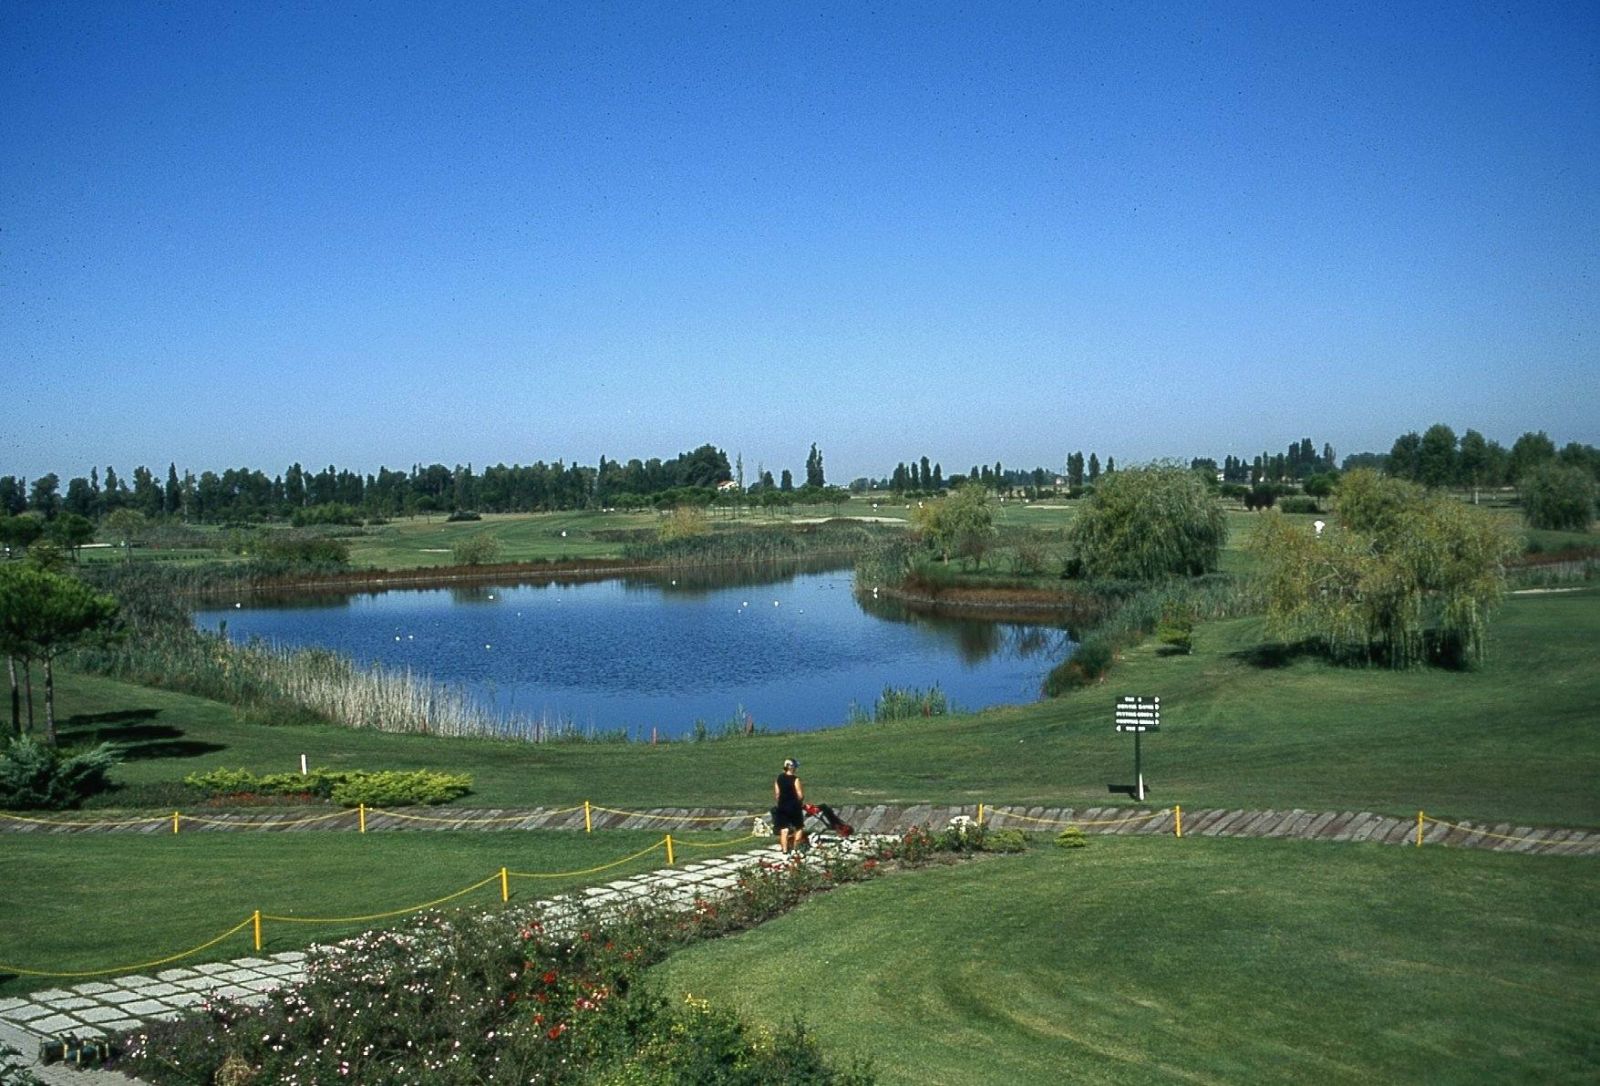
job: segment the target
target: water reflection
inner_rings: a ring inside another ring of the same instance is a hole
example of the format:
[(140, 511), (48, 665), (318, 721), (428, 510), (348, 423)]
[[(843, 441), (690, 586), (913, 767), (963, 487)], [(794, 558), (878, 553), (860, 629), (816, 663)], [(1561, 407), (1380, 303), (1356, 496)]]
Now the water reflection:
[(962, 711), (1035, 699), (1044, 676), (1072, 648), (1065, 618), (1029, 622), (1008, 611), (999, 615), (923, 608), (854, 592), (852, 575), (833, 564), (812, 562), (755, 568), (684, 571), (606, 579), (540, 576), (509, 584), (457, 583), (446, 586), (280, 597), (197, 612), (196, 623), (241, 641), (257, 636), (282, 645), (331, 649), (359, 662), (407, 670), (465, 690), (502, 712), (640, 733), (682, 734), (698, 720), (719, 721), (747, 711), (762, 728), (804, 729), (844, 723), (850, 704), (871, 705), (886, 686), (927, 689), (937, 684)]

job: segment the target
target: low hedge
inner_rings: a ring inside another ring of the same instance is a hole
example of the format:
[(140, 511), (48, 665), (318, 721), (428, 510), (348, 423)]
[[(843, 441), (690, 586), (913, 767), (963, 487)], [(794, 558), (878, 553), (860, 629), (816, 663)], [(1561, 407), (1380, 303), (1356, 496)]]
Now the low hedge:
[(280, 795), (305, 795), (349, 807), (362, 805), (375, 806), (436, 805), (449, 802), (471, 792), (472, 778), (467, 774), (450, 774), (426, 770), (404, 771), (335, 770), (320, 766), (305, 774), (289, 773), (258, 775), (244, 769), (217, 769), (184, 777), (184, 783), (210, 797)]

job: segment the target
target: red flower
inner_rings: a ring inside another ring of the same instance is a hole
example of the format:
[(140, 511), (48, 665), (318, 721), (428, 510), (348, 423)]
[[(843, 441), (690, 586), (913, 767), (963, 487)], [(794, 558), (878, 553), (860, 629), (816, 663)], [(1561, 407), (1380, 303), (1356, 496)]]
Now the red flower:
[(554, 970), (549, 970), (542, 975), (541, 979), (544, 984), (548, 985), (552, 985), (558, 980), (558, 973)]

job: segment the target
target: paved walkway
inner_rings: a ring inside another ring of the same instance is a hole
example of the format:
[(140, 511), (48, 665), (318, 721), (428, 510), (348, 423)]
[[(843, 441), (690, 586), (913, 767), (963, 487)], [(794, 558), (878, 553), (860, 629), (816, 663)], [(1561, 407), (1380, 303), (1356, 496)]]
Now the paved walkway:
[[(170, 1018), (214, 995), (251, 1002), (264, 1000), (270, 991), (303, 978), (304, 953), (293, 952), (194, 965), (39, 991), (0, 1000), (0, 1040), (32, 1057), (44, 1040), (69, 1035), (86, 1038), (118, 1034), (146, 1021)], [(1418, 820), (1358, 812), (1265, 811), (1202, 809), (1182, 812), (1183, 836), (1293, 838), (1415, 846)], [(739, 870), (775, 854), (769, 846), (620, 879), (542, 903), (556, 915), (582, 907), (592, 910), (636, 902), (681, 903), (719, 895), (734, 884)], [(985, 807), (982, 818), (989, 827), (1048, 832), (1073, 824), (1090, 833), (1129, 835), (1176, 835), (1178, 811), (1173, 808), (1092, 807), (1088, 808)], [(1552, 829), (1504, 823), (1448, 823), (1428, 819), (1423, 824), (1423, 846), (1468, 847), (1514, 852), (1600, 855), (1600, 833), (1588, 830)], [(584, 810), (538, 808), (522, 810), (479, 809), (429, 813), (367, 812), (366, 831), (584, 829)], [(753, 816), (746, 812), (662, 808), (643, 812), (616, 812), (590, 808), (594, 828), (658, 829), (664, 833), (689, 829), (748, 832)], [(975, 817), (975, 806), (843, 807), (838, 813), (857, 828), (856, 843), (874, 834), (897, 833), (917, 824), (941, 828), (956, 816)], [(180, 832), (354, 830), (353, 815), (309, 820), (303, 811), (274, 811), (180, 820)], [(171, 815), (148, 823), (128, 821), (116, 826), (0, 819), (0, 826), (13, 832), (72, 833), (113, 832), (172, 833)], [(80, 1072), (56, 1065), (34, 1069), (45, 1082), (105, 1086), (135, 1081), (106, 1071)]]

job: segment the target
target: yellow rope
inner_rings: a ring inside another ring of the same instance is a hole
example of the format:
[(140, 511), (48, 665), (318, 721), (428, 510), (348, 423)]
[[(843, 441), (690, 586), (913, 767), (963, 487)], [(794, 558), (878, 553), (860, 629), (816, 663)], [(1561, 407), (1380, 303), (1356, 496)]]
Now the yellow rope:
[(216, 819), (193, 815), (179, 815), (183, 821), (233, 828), (258, 829), (284, 828), (331, 820), (355, 814), (353, 810), (343, 809), (338, 811), (286, 821), (256, 821), (248, 818), (236, 819)]
[(423, 910), (451, 901), (499, 879), (500, 875), (496, 873), (468, 887), (432, 901), (417, 905), (389, 911), (361, 916), (312, 918), (262, 914), (261, 920), (290, 923), (325, 924), (364, 922), (389, 918)]
[(0, 818), (28, 824), (51, 826), (78, 827), (108, 827), (138, 825), (160, 822), (171, 822), (171, 813), (135, 819), (98, 821), (76, 821), (30, 818), (0, 811)]
[(28, 969), (10, 965), (0, 964), (0, 972), (4, 972), (30, 976), (64, 978), (84, 978), (147, 969), (177, 961), (206, 950), (250, 925), (255, 920), (252, 916), (207, 942), (193, 948), (171, 956), (152, 961), (97, 970), (68, 972), (53, 972)]
[[(1461, 830), (1467, 833), (1509, 841), (1535, 841), (1535, 838), (1527, 836), (1517, 836), (1500, 834), (1467, 825), (1458, 824), (1424, 815), (1424, 820), (1431, 823)], [(1567, 843), (1568, 841), (1553, 842), (1546, 840), (1539, 840), (1535, 843), (1552, 845), (1552, 847)]]
[(534, 817), (549, 817), (581, 810), (581, 806), (545, 812), (531, 811), (517, 815), (488, 818), (437, 818), (375, 808), (367, 808), (368, 818), (378, 815), (384, 815), (403, 820), (438, 824), (474, 826), (504, 823), (520, 823)]
[(693, 842), (675, 839), (675, 845), (680, 848), (706, 849), (733, 846), (755, 838), (762, 835), (751, 833), (746, 836), (732, 841), (716, 842)]
[(1043, 825), (1079, 826), (1114, 825), (1150, 820), (1170, 812), (1170, 808), (1155, 811), (1147, 814), (1112, 820), (1084, 820), (1080, 819), (1064, 820), (1044, 819), (1010, 811), (1003, 808), (989, 808), (990, 816), (1002, 815), (1008, 819), (1015, 818)]
[(507, 871), (509, 877), (542, 879), (570, 877), (593, 874), (623, 865), (664, 847), (664, 842), (658, 842), (636, 853), (613, 862), (586, 870), (548, 873), (530, 873)]
[(699, 822), (722, 823), (734, 820), (755, 817), (750, 812), (737, 812), (716, 816), (693, 816), (645, 812), (614, 809), (591, 804), (591, 810), (622, 815), (632, 817), (680, 822)]

